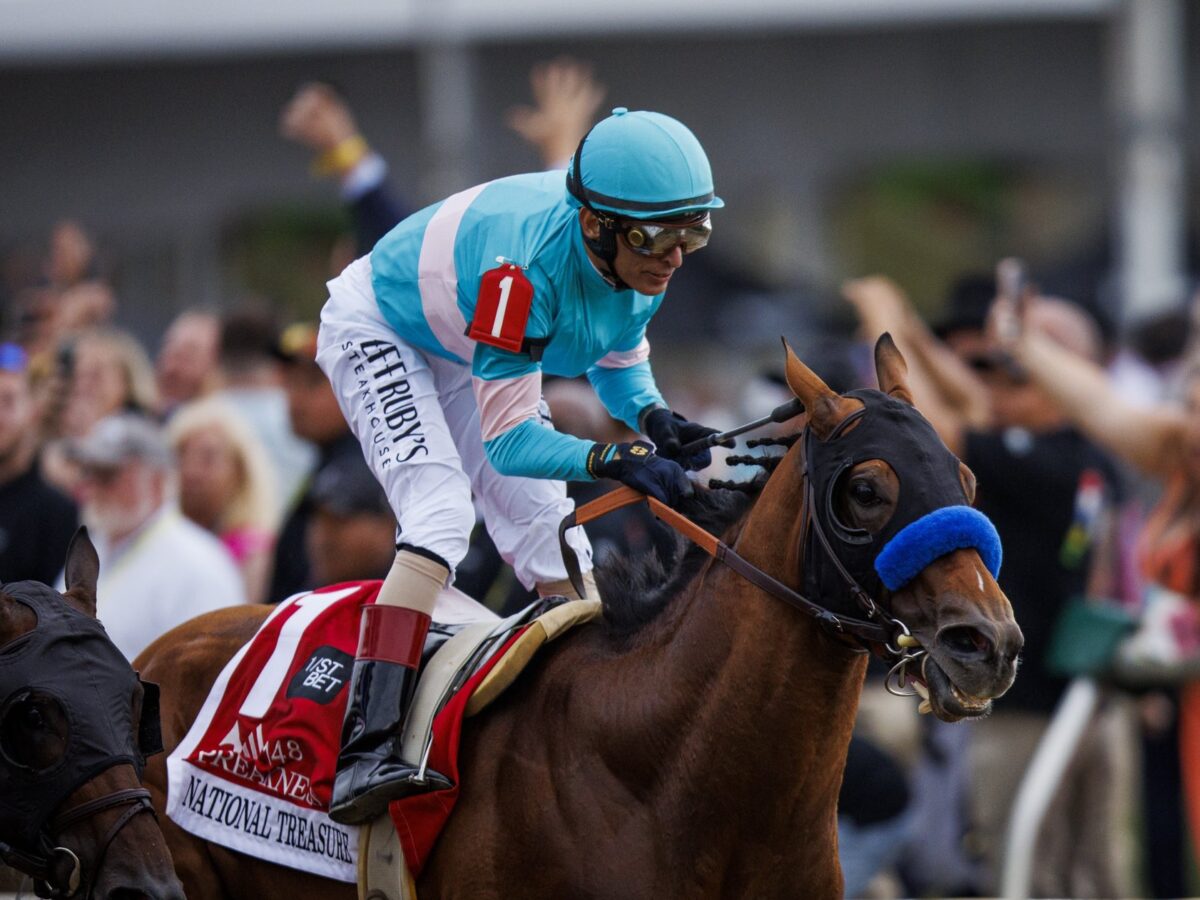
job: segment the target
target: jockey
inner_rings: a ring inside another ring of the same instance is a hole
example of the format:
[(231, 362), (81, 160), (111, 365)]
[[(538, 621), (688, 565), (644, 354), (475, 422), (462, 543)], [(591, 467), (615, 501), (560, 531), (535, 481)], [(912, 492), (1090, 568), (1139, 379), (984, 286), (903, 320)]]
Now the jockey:
[[(710, 164), (698, 140), (682, 123), (659, 113), (618, 108), (583, 137), (564, 179), (562, 171), (512, 176), (467, 189), (406, 218), (329, 285), (330, 297), (322, 312), (317, 356), (373, 472), (384, 487), (397, 520), (397, 555), (374, 604), (364, 608), (330, 813), (336, 822), (357, 823), (377, 817), (394, 798), (451, 786), (443, 776), (401, 756), (402, 731), (435, 599), (465, 555), (474, 521), (473, 491), (493, 540), (522, 583), (547, 595), (573, 593), (558, 549), (557, 526), (572, 509), (563, 481), (614, 478), (672, 505), (692, 490), (684, 469), (709, 465), (708, 450), (676, 460), (682, 445), (716, 432), (668, 410), (650, 370), (645, 330), (683, 256), (706, 245), (711, 231), (709, 211), (725, 205), (714, 193)], [(585, 373), (608, 411), (654, 443), (596, 444), (554, 431), (541, 395), (541, 373), (573, 377)], [(590, 548), (581, 528), (567, 534), (585, 569), (590, 570)]]

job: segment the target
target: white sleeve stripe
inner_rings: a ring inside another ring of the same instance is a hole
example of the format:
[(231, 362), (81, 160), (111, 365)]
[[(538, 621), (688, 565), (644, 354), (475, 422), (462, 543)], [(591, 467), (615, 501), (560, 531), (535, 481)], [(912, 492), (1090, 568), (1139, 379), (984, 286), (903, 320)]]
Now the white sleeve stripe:
[(418, 281), (423, 314), (436, 339), (447, 350), (470, 363), (475, 343), (465, 336), (467, 325), (457, 303), (457, 275), (454, 262), (454, 253), (457, 231), (467, 208), (488, 185), (484, 184), (473, 187), (447, 198), (430, 219), (424, 232), (418, 266)]
[(537, 418), (541, 392), (541, 377), (539, 372), (532, 372), (517, 378), (491, 381), (476, 377), (472, 379), (477, 405), (480, 412), (480, 425), (483, 442), (490, 441), (528, 419)]
[(633, 350), (623, 351), (612, 351), (598, 361), (597, 365), (603, 368), (617, 369), (631, 367), (649, 359), (650, 346), (648, 341), (644, 336), (640, 342)]

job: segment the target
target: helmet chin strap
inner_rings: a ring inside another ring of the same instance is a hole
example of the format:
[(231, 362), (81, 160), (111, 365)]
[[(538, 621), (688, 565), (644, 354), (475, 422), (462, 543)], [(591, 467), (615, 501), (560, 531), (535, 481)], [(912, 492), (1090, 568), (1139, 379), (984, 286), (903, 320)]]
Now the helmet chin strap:
[[(615, 268), (615, 259), (618, 251), (617, 244), (617, 233), (606, 222), (612, 220), (585, 204), (587, 209), (596, 216), (600, 233), (594, 238), (589, 236), (585, 229), (582, 234), (585, 245), (604, 265), (596, 267), (601, 276), (608, 282), (615, 292), (631, 289), (617, 274)], [(580, 223), (581, 231), (584, 226)]]

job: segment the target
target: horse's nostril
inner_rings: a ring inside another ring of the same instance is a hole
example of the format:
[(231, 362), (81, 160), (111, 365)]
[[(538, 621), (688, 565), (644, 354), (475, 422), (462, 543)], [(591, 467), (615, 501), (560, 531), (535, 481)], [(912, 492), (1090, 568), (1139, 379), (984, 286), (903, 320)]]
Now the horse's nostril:
[(993, 646), (991, 640), (978, 629), (968, 626), (953, 626), (945, 629), (939, 633), (938, 638), (948, 650), (959, 655), (969, 656), (986, 655), (992, 652)]

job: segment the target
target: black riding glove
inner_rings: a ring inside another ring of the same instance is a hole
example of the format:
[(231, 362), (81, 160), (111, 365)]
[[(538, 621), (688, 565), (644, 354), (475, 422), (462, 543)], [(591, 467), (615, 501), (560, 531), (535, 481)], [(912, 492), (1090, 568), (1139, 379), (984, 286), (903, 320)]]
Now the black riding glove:
[[(712, 456), (708, 448), (692, 452), (681, 458), (679, 454), (682, 447), (690, 443), (718, 433), (718, 430), (692, 422), (664, 407), (650, 407), (642, 412), (639, 417), (640, 430), (654, 443), (656, 451), (660, 456), (677, 461), (684, 469), (699, 470), (712, 464)], [(733, 446), (733, 439), (726, 439), (719, 446)]]
[(692, 495), (693, 487), (684, 470), (676, 463), (656, 455), (651, 445), (642, 440), (629, 443), (610, 444), (594, 444), (587, 457), (587, 470), (593, 477), (615, 479), (672, 507), (682, 499)]

